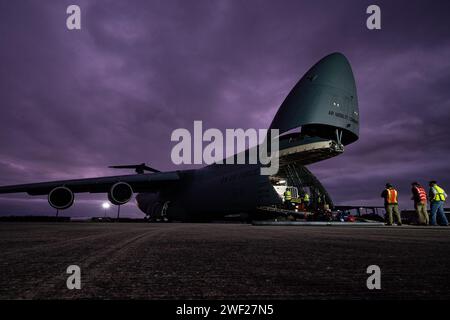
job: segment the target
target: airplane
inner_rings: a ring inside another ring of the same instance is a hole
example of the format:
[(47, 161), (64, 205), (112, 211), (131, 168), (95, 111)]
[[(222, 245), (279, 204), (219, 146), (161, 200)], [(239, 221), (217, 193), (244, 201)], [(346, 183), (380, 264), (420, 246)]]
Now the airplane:
[(310, 68), (292, 89), (279, 108), (269, 128), (279, 130), (279, 169), (277, 174), (270, 176), (260, 174), (260, 164), (213, 164), (197, 169), (162, 172), (148, 166), (144, 163), (135, 165), (111, 166), (117, 169), (134, 169), (136, 174), (24, 184), (0, 187), (0, 194), (15, 193), (26, 193), (33, 196), (40, 195), (47, 195), (49, 204), (57, 210), (67, 209), (73, 205), (76, 193), (106, 193), (110, 202), (119, 206), (128, 203), (134, 195), (138, 207), (150, 221), (161, 218), (168, 221), (209, 221), (222, 218), (229, 215), (245, 213), (256, 217), (260, 212), (258, 208), (280, 205), (282, 199), (275, 189), (276, 184), (287, 180), (289, 185), (297, 186), (304, 193), (308, 188), (313, 200), (323, 196), (326, 202), (333, 204), (331, 198), (319, 180), (304, 166), (342, 154), (345, 146), (359, 140), (359, 111), (355, 80), (349, 61), (342, 53), (333, 53), (323, 58)]

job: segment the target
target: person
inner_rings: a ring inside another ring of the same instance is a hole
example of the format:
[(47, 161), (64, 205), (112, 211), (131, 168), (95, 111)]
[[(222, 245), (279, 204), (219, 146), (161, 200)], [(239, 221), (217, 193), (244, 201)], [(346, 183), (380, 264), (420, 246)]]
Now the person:
[(317, 194), (316, 203), (317, 201), (317, 207), (320, 207), (321, 205), (322, 199), (322, 197), (319, 191)]
[(424, 225), (428, 225), (429, 223), (429, 216), (427, 210), (427, 195), (425, 190), (423, 186), (422, 186), (417, 182), (413, 182), (411, 192), (412, 190), (412, 200), (414, 201), (414, 205), (417, 215), (419, 224)]
[(442, 188), (438, 186), (435, 180), (429, 182), (430, 189), (429, 192), (431, 215), (431, 219), (430, 224), (435, 226), (437, 223), (437, 213), (439, 213), (440, 220), (442, 226), (448, 226), (448, 221), (445, 214), (444, 209), (444, 204), (447, 197), (446, 192)]
[(284, 200), (285, 209), (291, 209), (291, 205), (292, 195), (291, 191), (287, 189), (284, 193), (284, 198), (285, 202)]
[(310, 198), (309, 194), (306, 191), (303, 198), (304, 209), (307, 210), (308, 210), (309, 206)]
[(387, 225), (393, 225), (393, 213), (395, 216), (397, 221), (397, 225), (401, 226), (402, 224), (401, 216), (399, 211), (398, 202), (398, 193), (396, 189), (389, 183), (387, 183), (386, 186), (385, 190), (381, 193), (381, 197), (385, 198), (384, 199), (385, 208), (387, 216)]

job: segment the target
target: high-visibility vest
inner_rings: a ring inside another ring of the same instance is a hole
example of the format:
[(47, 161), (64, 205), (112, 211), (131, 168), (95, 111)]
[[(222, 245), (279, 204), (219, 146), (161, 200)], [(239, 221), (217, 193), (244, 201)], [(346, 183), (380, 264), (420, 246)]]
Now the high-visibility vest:
[(309, 202), (309, 194), (305, 193), (304, 198), (303, 197), (304, 202)]
[(425, 189), (421, 186), (417, 186), (415, 187), (417, 192), (419, 196), (420, 202), (425, 203), (427, 202), (427, 197)]
[(386, 189), (387, 191), (387, 195), (386, 202), (389, 204), (396, 204), (398, 203), (397, 196), (398, 198), (398, 193), (396, 189), (390, 188), (391, 189)]
[(287, 190), (286, 190), (284, 194), (285, 200), (290, 201), (292, 198), (291, 191)]
[(433, 201), (445, 201), (445, 191), (443, 189), (436, 185), (434, 185), (433, 188), (435, 191), (435, 198), (434, 196)]

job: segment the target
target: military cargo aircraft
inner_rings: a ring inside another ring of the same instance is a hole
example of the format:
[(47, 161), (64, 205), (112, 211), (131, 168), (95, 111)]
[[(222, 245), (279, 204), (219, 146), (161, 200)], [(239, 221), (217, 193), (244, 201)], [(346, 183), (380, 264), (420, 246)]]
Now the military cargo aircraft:
[(0, 187), (0, 194), (13, 193), (26, 193), (30, 195), (47, 195), (49, 204), (54, 208), (60, 210), (69, 208), (74, 203), (75, 193), (107, 193), (109, 201), (116, 205), (122, 205), (130, 201), (136, 192), (135, 198), (138, 208), (152, 220), (163, 216), (166, 220), (189, 221), (201, 221), (218, 219), (225, 216), (245, 212), (253, 215), (259, 207), (279, 205), (282, 200), (273, 186), (282, 180), (304, 192), (307, 188), (313, 199), (320, 197), (332, 205), (332, 200), (321, 184), (305, 166), (341, 154), (344, 150), (344, 146), (357, 141), (359, 134), (359, 113), (356, 87), (351, 65), (342, 53), (334, 53), (325, 57), (311, 67), (290, 92), (280, 107), (268, 129), (279, 129), (279, 169), (277, 174), (270, 176), (260, 175), (260, 164), (212, 164), (199, 169), (161, 172), (144, 164), (117, 166), (111, 167), (121, 169), (134, 169), (136, 174), (24, 184)]

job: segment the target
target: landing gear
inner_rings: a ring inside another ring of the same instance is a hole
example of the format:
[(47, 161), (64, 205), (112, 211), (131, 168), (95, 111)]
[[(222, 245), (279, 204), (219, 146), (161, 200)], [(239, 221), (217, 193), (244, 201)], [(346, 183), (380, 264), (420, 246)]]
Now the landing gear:
[(170, 201), (167, 201), (162, 204), (161, 203), (157, 203), (154, 207), (151, 214), (147, 217), (148, 222), (162, 222), (166, 223), (171, 222), (167, 213)]
[(167, 213), (168, 207), (170, 203), (170, 201), (166, 201), (163, 205), (161, 212), (161, 217), (164, 223), (165, 222), (169, 222), (169, 219)]

